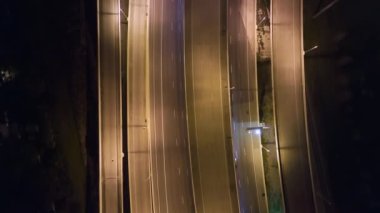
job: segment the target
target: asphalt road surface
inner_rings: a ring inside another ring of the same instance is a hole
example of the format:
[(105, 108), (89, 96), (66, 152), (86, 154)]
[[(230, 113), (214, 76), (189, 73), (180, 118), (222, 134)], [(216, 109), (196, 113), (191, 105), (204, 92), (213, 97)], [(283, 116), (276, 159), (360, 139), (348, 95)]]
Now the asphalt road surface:
[(261, 142), (260, 135), (255, 134), (247, 131), (247, 128), (258, 126), (259, 121), (256, 64), (256, 1), (229, 1), (228, 9), (229, 63), (231, 94), (232, 124), (234, 147), (234, 157), (236, 161), (236, 176), (238, 189), (240, 212), (259, 212), (263, 213), (268, 212), (262, 153)]
[(99, 167), (100, 174), (99, 183), (99, 194), (100, 212), (107, 212), (117, 213), (123, 211), (122, 149), (121, 98), (121, 84), (120, 61), (120, 53), (119, 44), (120, 40), (119, 33), (120, 28), (119, 21), (119, 2), (116, 0), (101, 0), (98, 5), (98, 28), (99, 32), (98, 43), (98, 61), (99, 65), (98, 69), (99, 79), (99, 147), (100, 158)]
[(238, 205), (233, 163), (230, 121), (229, 96), (229, 88), (227, 64), (226, 12), (226, 1), (200, 0), (186, 1), (186, 31), (185, 40), (186, 70), (185, 75), (189, 133), (194, 189), (196, 209), (198, 213), (231, 212), (238, 212)]
[(273, 37), (273, 69), (275, 104), (280, 160), (285, 201), (286, 211), (294, 213), (310, 213), (315, 212), (314, 206), (312, 185), (311, 178), (308, 155), (308, 147), (307, 136), (305, 127), (304, 96), (303, 61), (302, 28), (302, 0), (275, 0), (272, 7)]
[[(239, 141), (238, 150), (237, 182), (239, 186), (250, 187), (255, 182), (254, 191), (239, 190), (241, 210), (266, 212), (266, 208), (262, 197), (264, 189), (260, 165), (261, 150), (259, 146), (259, 140), (243, 131), (257, 119), (257, 107), (255, 93), (256, 86), (250, 67), (254, 63), (252, 46), (247, 46), (252, 39), (251, 19), (244, 20), (252, 10), (236, 9), (246, 27), (238, 23), (231, 48), (239, 52), (245, 49), (246, 53), (236, 53), (242, 56), (233, 61), (231, 79), (231, 86), (229, 81), (227, 48), (229, 40), (227, 36), (227, 6), (224, 1), (200, 0), (186, 1), (186, 50), (183, 49), (183, 1), (164, 0), (160, 1), (146, 1), (130, 0), (128, 47), (127, 102), (129, 182), (132, 212), (239, 212), (239, 206), (237, 197), (232, 146), (231, 114), (235, 141)], [(301, 0), (275, 0), (273, 4), (273, 65), (277, 128), (285, 200), (287, 212), (314, 212), (314, 208), (305, 123), (303, 83), (303, 62)], [(99, 99), (100, 159), (100, 212), (123, 212), (122, 152), (120, 47), (119, 2), (115, 0), (104, 0), (99, 2)], [(237, 7), (255, 7), (246, 1)], [(186, 61), (186, 69), (183, 77), (183, 65)], [(233, 105), (231, 110), (229, 106), (231, 96)], [(240, 23), (238, 13), (234, 18)], [(186, 128), (186, 113), (188, 117)]]
[(150, 139), (151, 143), (151, 165), (153, 205), (154, 212), (159, 213), (178, 213), (195, 212), (194, 202), (192, 190), (191, 171), (189, 157), (189, 146), (187, 134), (184, 75), (184, 47), (183, 32), (184, 4), (182, 0), (163, 0), (159, 1), (155, 0), (150, 0), (149, 27), (149, 114), (148, 118)]
[(148, 138), (147, 117), (147, 49), (148, 27), (148, 4), (147, 0), (129, 0), (128, 35), (127, 64), (127, 112), (128, 158), (129, 180), (130, 206), (132, 212), (152, 212), (152, 207), (151, 183), (150, 170), (150, 146)]
[(127, 89), (129, 168), (131, 212), (160, 212), (164, 213), (175, 212), (194, 212), (194, 202), (193, 198), (187, 134), (184, 88), (183, 29), (183, 2), (167, 0), (157, 1), (139, 1), (135, 0), (130, 2), (129, 22), (128, 71)]

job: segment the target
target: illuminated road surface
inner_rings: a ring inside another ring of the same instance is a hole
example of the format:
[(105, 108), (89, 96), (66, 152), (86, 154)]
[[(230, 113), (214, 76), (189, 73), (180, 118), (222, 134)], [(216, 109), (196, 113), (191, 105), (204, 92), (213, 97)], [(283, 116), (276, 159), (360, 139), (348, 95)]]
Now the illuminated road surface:
[(260, 135), (248, 132), (247, 128), (257, 126), (259, 122), (258, 101), (256, 71), (256, 1), (242, 0), (244, 1), (229, 1), (228, 10), (228, 15), (229, 21), (228, 25), (229, 39), (229, 63), (231, 94), (232, 124), (234, 147), (234, 157), (236, 160), (236, 174), (239, 199), (240, 212), (256, 212), (264, 213), (268, 212), (264, 174), (262, 152)]
[(147, 0), (129, 0), (129, 7), (128, 36), (127, 63), (127, 112), (128, 158), (129, 180), (129, 188), (131, 212), (152, 212), (151, 180), (150, 173), (150, 155), (147, 124), (147, 50), (148, 22), (148, 5)]
[(98, 43), (98, 61), (99, 65), (98, 69), (99, 79), (99, 150), (100, 157), (99, 166), (100, 175), (99, 180), (99, 196), (100, 212), (111, 213), (118, 213), (123, 211), (122, 150), (121, 103), (121, 86), (120, 63), (120, 53), (119, 44), (120, 40), (119, 33), (119, 2), (116, 0), (100, 0), (98, 6), (98, 28), (99, 32)]
[(186, 118), (184, 78), (183, 24), (184, 6), (183, 1), (179, 0), (174, 1), (170, 0), (150, 0), (149, 49), (149, 104), (150, 108), (148, 120), (151, 145), (151, 159), (153, 203), (154, 212), (159, 213), (191, 213), (195, 212), (191, 178), (191, 171), (189, 159), (189, 151), (187, 133)]
[(211, 213), (238, 212), (238, 206), (233, 164), (230, 122), (229, 99), (229, 91), (227, 64), (226, 11), (227, 13), (226, 5), (222, 5), (223, 1), (201, 0), (191, 0), (185, 2), (186, 6), (186, 48), (185, 52), (186, 58), (186, 89), (189, 131), (189, 135), (191, 150), (191, 159), (193, 171), (193, 177), (196, 208), (198, 213)]
[(194, 203), (193, 199), (187, 135), (184, 89), (183, 42), (183, 1), (164, 0), (160, 1), (139, 1), (135, 0), (130, 2), (129, 22), (128, 71), (127, 89), (128, 99), (128, 127), (129, 169), (131, 212), (160, 212), (164, 213), (175, 212), (194, 212)]
[[(162, 0), (158, 1), (150, 0), (150, 8), (147, 1), (130, 0), (128, 48), (128, 119), (128, 146), (131, 207), (132, 212), (239, 212), (239, 208), (236, 189), (232, 147), (232, 140), (229, 101), (230, 90), (238, 104), (232, 110), (233, 127), (238, 129), (234, 139), (240, 141), (251, 141), (239, 145), (238, 181), (244, 188), (256, 183), (252, 191), (240, 191), (240, 196), (244, 196), (242, 211), (267, 211), (262, 197), (264, 191), (260, 165), (261, 152), (258, 139), (248, 135), (243, 131), (247, 121), (249, 125), (257, 119), (255, 99), (255, 81), (248, 68), (254, 64), (254, 59), (249, 59), (254, 49), (246, 44), (253, 40), (251, 27), (236, 26), (236, 46), (230, 46), (240, 50), (246, 48), (247, 54), (230, 61), (241, 71), (233, 73), (230, 86), (228, 78), (226, 17), (228, 13), (227, 6), (224, 1), (199, 0), (186, 1), (186, 60), (185, 81), (182, 76), (183, 62), (182, 31), (175, 28), (181, 28), (183, 12), (183, 1)], [(300, 0), (275, 0), (273, 4), (273, 61), (277, 127), (286, 207), (288, 212), (314, 212), (306, 141), (303, 92)], [(99, 6), (99, 80), (100, 176), (100, 212), (123, 212), (122, 167), (121, 101), (119, 31), (119, 2), (115, 0), (101, 0)], [(185, 82), (189, 138), (187, 138), (184, 92)], [(243, 23), (247, 12), (253, 10), (252, 2), (244, 2), (251, 7), (248, 11), (240, 10)], [(246, 19), (246, 26), (254, 26), (254, 21)], [(190, 149), (192, 170), (188, 168), (190, 163), (188, 157)], [(248, 82), (232, 85), (238, 82), (244, 82), (245, 77)], [(239, 170), (239, 165), (249, 169)], [(192, 189), (194, 190), (195, 200), (193, 200)], [(248, 116), (243, 114), (248, 109)], [(235, 14), (236, 22), (239, 16)]]
[(302, 0), (273, 0), (273, 57), (274, 89), (276, 109), (277, 129), (278, 136), (280, 157), (286, 208), (286, 212), (296, 213), (315, 212), (314, 208), (308, 156), (307, 142), (307, 138), (305, 126), (305, 121), (303, 87), (303, 70), (302, 23), (301, 4)]

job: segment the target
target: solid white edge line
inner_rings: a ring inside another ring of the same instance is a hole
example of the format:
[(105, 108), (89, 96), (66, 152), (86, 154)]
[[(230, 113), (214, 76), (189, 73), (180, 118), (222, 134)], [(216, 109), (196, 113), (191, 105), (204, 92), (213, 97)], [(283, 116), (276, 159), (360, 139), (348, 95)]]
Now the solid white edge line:
[(150, 35), (150, 1), (148, 0), (144, 0), (147, 6), (146, 9), (146, 30), (145, 35), (146, 33), (145, 54), (146, 58), (145, 59), (146, 63), (145, 70), (145, 90), (146, 94), (145, 96), (146, 100), (145, 111), (146, 115), (147, 137), (149, 157), (149, 178), (151, 206), (151, 209), (153, 213), (155, 212), (155, 198), (154, 193), (153, 172), (153, 168), (152, 145), (152, 139), (151, 126), (150, 101), (151, 96), (150, 87), (150, 54), (149, 47), (150, 41), (149, 43)]
[[(166, 167), (165, 146), (165, 139), (164, 120), (164, 115), (163, 104), (164, 100), (163, 91), (163, 82), (162, 84), (163, 76), (163, 61), (162, 63), (163, 56), (162, 58), (163, 52), (163, 31), (161, 27), (161, 46), (160, 44), (161, 52), (161, 70), (160, 74), (161, 92), (161, 124), (163, 148), (163, 152), (164, 170), (164, 174), (165, 194), (165, 199), (166, 203), (167, 213), (169, 213), (168, 197), (167, 192), (167, 186)], [(163, 25), (164, 2), (163, 0), (161, 2), (161, 22)]]
[[(205, 210), (205, 205), (203, 193), (203, 189), (201, 172), (201, 167), (199, 154), (198, 143), (198, 131), (196, 123), (197, 123), (196, 103), (195, 87), (194, 76), (195, 76), (194, 71), (194, 50), (193, 46), (194, 36), (192, 28), (193, 22), (192, 18), (191, 20), (190, 28), (191, 34), (191, 54), (192, 54), (191, 58), (192, 62), (191, 60), (192, 67), (191, 68), (192, 80), (191, 84), (192, 82), (193, 98), (193, 105), (194, 119), (195, 139), (197, 156), (198, 166), (198, 171), (200, 186), (200, 192), (202, 200), (202, 204), (203, 212), (207, 212)], [(192, 10), (193, 12), (193, 4), (190, 4), (190, 8), (191, 17), (193, 17)]]
[[(225, 119), (224, 100), (223, 95), (223, 91), (224, 89), (222, 79), (223, 73), (226, 73), (222, 71), (221, 49), (221, 45), (222, 39), (220, 35), (219, 34), (218, 41), (218, 70), (222, 72), (219, 76), (219, 84), (220, 92), (219, 90), (220, 97), (222, 125), (222, 134), (224, 143), (223, 150), (225, 154), (224, 157), (225, 160), (224, 167), (227, 174), (227, 186), (230, 185), (230, 179), (229, 175), (228, 162), (229, 162), (227, 156), (226, 143), (227, 139), (226, 138)], [(229, 101), (230, 97), (230, 91), (228, 88), (230, 88), (230, 83), (229, 78), (228, 67), (226, 67), (227, 76), (227, 96)], [(229, 206), (232, 213), (233, 212), (232, 201), (231, 191), (228, 187)], [(228, 116), (230, 120), (230, 113), (231, 111), (230, 106), (230, 102), (228, 102), (228, 108), (229, 112)], [(221, 20), (219, 17), (218, 22), (219, 20), (218, 24), (219, 30), (220, 32), (221, 26)], [(221, 8), (222, 6), (220, 2), (219, 4), (219, 12), (218, 14), (220, 17), (221, 13)], [(226, 51), (224, 56), (228, 59), (228, 54)], [(227, 43), (228, 41), (228, 37), (226, 37), (227, 39)], [(231, 131), (229, 135), (232, 135)], [(226, 121), (229, 122), (230, 124), (230, 121)], [(225, 65), (228, 66), (228, 64)], [(226, 50), (227, 52), (227, 47)], [(233, 152), (232, 155), (233, 157)]]
[(271, 6), (270, 15), (270, 19), (271, 21), (270, 26), (271, 34), (270, 38), (271, 46), (271, 56), (272, 60), (271, 67), (271, 71), (272, 75), (271, 76), (272, 84), (273, 110), (274, 130), (276, 147), (276, 151), (278, 168), (279, 175), (280, 179), (280, 183), (282, 196), (281, 195), (282, 205), (284, 209), (284, 212), (286, 212), (286, 208), (284, 194), (284, 188), (283, 177), (281, 159), (279, 144), (278, 132), (277, 125), (277, 114), (278, 114), (276, 106), (276, 98), (275, 91), (276, 85), (275, 87), (274, 66), (275, 62), (274, 57), (274, 50), (273, 52), (274, 47), (273, 34), (274, 34), (273, 27), (273, 10), (274, 6), (273, 1), (277, 0), (273, 0), (271, 3), (270, 8)]
[[(126, 72), (127, 98), (126, 102), (128, 106), (131, 101), (129, 96), (128, 94), (130, 90), (131, 92), (131, 87), (129, 83), (130, 79), (130, 57), (132, 36), (131, 35), (132, 25), (134, 24), (131, 24), (133, 19), (132, 16), (132, 7), (131, 2), (129, 2), (128, 11), (128, 27), (127, 31), (128, 35), (127, 48), (127, 61)], [(129, 197), (130, 207), (130, 211), (133, 212), (134, 205), (133, 204), (133, 196), (131, 196), (133, 187), (137, 184), (133, 184), (133, 181), (131, 177), (133, 173), (132, 164), (132, 160), (130, 155), (128, 155), (128, 170), (129, 178), (128, 176), (129, 186), (129, 192), (130, 196)], [(133, 134), (129, 134), (129, 130), (127, 127), (127, 137), (128, 135), (127, 142), (128, 151), (129, 153), (131, 147), (132, 147), (133, 138)], [(129, 111), (129, 107), (127, 107), (127, 114), (126, 112), (127, 120), (126, 118), (128, 124), (129, 121), (129, 116), (130, 112)]]
[[(315, 170), (313, 168), (311, 152), (310, 138), (309, 134), (308, 121), (307, 110), (306, 91), (305, 70), (304, 58), (303, 49), (304, 51), (303, 22), (303, 0), (300, 0), (300, 9), (299, 13), (300, 17), (300, 34), (301, 42), (300, 46), (301, 56), (301, 68), (302, 86), (303, 100), (304, 110), (303, 108), (304, 114), (304, 121), (306, 137), (306, 140), (308, 156), (310, 174), (312, 190), (313, 200), (314, 204), (315, 212), (319, 212), (318, 207), (318, 205), (316, 195), (316, 188), (315, 184), (314, 175)], [(336, 0), (331, 3), (330, 2), (330, 7), (338, 1), (339, 0)]]
[[(258, 95), (259, 97), (258, 90), (258, 74), (257, 59), (256, 55), (257, 51), (257, 28), (255, 27), (254, 34), (254, 40), (255, 46), (254, 50), (255, 50), (254, 54), (255, 74), (255, 93), (256, 113), (255, 111), (258, 121), (257, 120), (258, 124), (260, 122), (259, 109), (260, 108), (259, 104)], [(261, 173), (263, 186), (263, 190), (265, 194), (265, 206), (267, 210), (268, 211), (269, 211), (268, 204), (268, 196), (266, 190), (265, 174), (264, 167), (263, 163), (264, 163), (261, 146), (261, 137), (259, 136), (257, 140), (259, 146), (258, 150), (260, 155), (259, 159), (261, 160), (262, 165), (260, 165), (261, 169), (262, 169)], [(253, 168), (255, 178), (256, 192), (259, 210), (260, 211), (262, 204), (261, 199), (262, 201), (262, 199), (259, 193), (258, 179), (257, 168), (254, 166), (260, 163), (256, 162), (254, 154), (253, 154), (252, 159), (254, 165)], [(257, 20), (256, 21), (257, 17), (256, 15), (257, 11), (257, 0), (255, 6), (255, 10), (254, 27), (255, 25), (256, 26)], [(251, 134), (251, 141), (255, 141), (253, 134), (252, 136)], [(252, 153), (256, 152), (254, 150), (254, 146), (252, 146)], [(252, 118), (251, 116), (251, 120), (253, 120)]]
[[(231, 138), (231, 142), (233, 162), (234, 179), (236, 191), (236, 195), (238, 208), (238, 211), (241, 212), (240, 200), (240, 196), (238, 184), (238, 172), (236, 168), (235, 169), (234, 148), (234, 137), (235, 139), (234, 132), (233, 134), (235, 128), (233, 127), (234, 125), (232, 117), (232, 108), (231, 91), (232, 90), (228, 89), (229, 117), (230, 126)], [(231, 14), (232, 10), (230, 7), (230, 0), (227, 0), (226, 5), (227, 14), (226, 15), (226, 48), (227, 60), (226, 67), (227, 71), (228, 87), (226, 88), (230, 88), (230, 82), (231, 70), (232, 68), (230, 62), (230, 50), (231, 40), (230, 31), (229, 20), (233, 18)]]
[(101, 116), (102, 112), (101, 101), (101, 71), (100, 50), (101, 52), (100, 43), (100, 9), (100, 1), (103, 1), (101, 0), (97, 0), (97, 40), (98, 50), (97, 55), (98, 65), (97, 69), (98, 79), (98, 130), (99, 140), (98, 138), (99, 159), (98, 164), (99, 162), (99, 169), (98, 173), (99, 177), (99, 187), (99, 212), (102, 213), (103, 211), (103, 202), (102, 192), (103, 194), (102, 185), (103, 181), (102, 168), (102, 140), (101, 127), (102, 121)]
[(187, 83), (186, 76), (187, 72), (186, 65), (186, 14), (185, 16), (186, 6), (184, 2), (185, 1), (181, 1), (183, 6), (182, 10), (184, 15), (183, 18), (182, 25), (183, 41), (182, 45), (183, 51), (183, 85), (185, 93), (185, 109), (186, 115), (185, 113), (186, 119), (186, 127), (187, 139), (186, 137), (188, 152), (189, 163), (190, 169), (189, 167), (191, 178), (190, 176), (192, 188), (192, 196), (194, 208), (195, 213), (197, 213), (197, 205), (195, 195), (194, 179), (192, 178), (194, 177), (193, 170), (193, 166), (191, 154), (190, 137), (190, 127), (188, 117), (188, 110)]
[(122, 112), (123, 112), (122, 99), (122, 83), (121, 62), (122, 62), (121, 55), (121, 29), (120, 8), (120, 0), (117, 0), (118, 10), (119, 8), (118, 19), (118, 41), (119, 67), (118, 71), (119, 75), (118, 74), (119, 82), (119, 100), (118, 98), (119, 106), (119, 118), (118, 116), (119, 122), (119, 138), (117, 142), (117, 147), (118, 151), (117, 154), (118, 172), (117, 176), (118, 180), (118, 190), (119, 205), (121, 213), (125, 212), (124, 211), (123, 198), (124, 191), (123, 186), (123, 130), (123, 124), (122, 120), (123, 121), (122, 117), (124, 116)]

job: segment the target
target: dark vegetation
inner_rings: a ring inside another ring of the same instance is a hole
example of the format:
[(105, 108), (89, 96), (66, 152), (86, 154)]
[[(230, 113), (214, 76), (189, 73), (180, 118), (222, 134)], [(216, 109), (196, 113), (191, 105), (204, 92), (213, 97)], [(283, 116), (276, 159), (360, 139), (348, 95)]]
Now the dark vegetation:
[(327, 173), (319, 172), (320, 184), (322, 188), (318, 196), (326, 206), (327, 212), (362, 213), (371, 212), (380, 212), (380, 153), (379, 135), (380, 101), (380, 21), (379, 4), (374, 1), (340, 1), (329, 10), (316, 18), (311, 18), (319, 8), (318, 4), (325, 5), (333, 1), (324, 0), (318, 1), (307, 0), (305, 4), (305, 50), (317, 44), (318, 49), (307, 54), (305, 58), (306, 78), (307, 91), (310, 97), (309, 102), (312, 141), (316, 151), (317, 165)]
[(20, 1), (5, 0), (0, 2), (0, 70), (8, 73), (1, 76), (0, 85), (0, 212), (75, 212), (97, 212), (97, 161), (97, 104), (96, 79), (96, 1), (82, 0), (71, 0), (60, 2), (42, 0), (36, 1), (18, 0)]

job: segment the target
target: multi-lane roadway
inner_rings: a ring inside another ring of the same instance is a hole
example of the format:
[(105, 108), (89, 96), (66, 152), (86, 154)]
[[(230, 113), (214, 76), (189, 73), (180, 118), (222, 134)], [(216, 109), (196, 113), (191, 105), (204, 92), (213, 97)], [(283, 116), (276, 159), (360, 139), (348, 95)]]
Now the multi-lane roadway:
[(273, 76), (274, 86), (275, 112), (277, 124), (277, 133), (279, 149), (282, 178), (286, 210), (287, 212), (296, 213), (315, 212), (314, 203), (311, 171), (309, 161), (309, 151), (306, 124), (304, 88), (303, 63), (302, 0), (275, 0), (272, 4), (272, 26)]
[[(132, 212), (255, 212), (267, 212), (260, 141), (258, 137), (248, 134), (246, 129), (258, 121), (255, 69), (255, 8), (254, 1), (223, 1), (201, 0), (182, 1), (166, 0), (130, 0), (129, 5), (128, 21), (127, 88), (127, 119), (130, 202)], [(301, 0), (275, 0), (273, 4), (272, 20), (273, 24), (273, 75), (276, 119), (282, 178), (287, 212), (314, 212), (312, 185), (308, 155), (307, 133), (305, 128), (303, 62)], [(99, 43), (99, 95), (100, 167), (100, 212), (123, 212), (122, 145), (122, 122), (120, 56), (120, 8), (118, 0), (103, 0), (98, 3)], [(235, 168), (234, 156), (238, 160)]]
[(100, 212), (123, 212), (123, 193), (122, 136), (121, 80), (120, 65), (120, 38), (119, 33), (120, 29), (119, 8), (119, 0), (103, 0), (98, 2), (98, 76), (99, 82), (98, 86), (99, 96), (99, 170), (99, 205)]
[(150, 168), (150, 146), (148, 137), (147, 118), (148, 120), (147, 87), (147, 78), (148, 74), (147, 65), (148, 13), (148, 0), (129, 0), (128, 27), (127, 65), (127, 92), (127, 136), (128, 152), (129, 186), (130, 204), (131, 212), (152, 212), (152, 206), (151, 183)]
[(186, 6), (185, 30), (186, 80), (186, 91), (190, 148), (196, 209), (198, 213), (225, 212), (238, 212), (238, 206), (233, 163), (230, 121), (229, 94), (229, 86), (227, 66), (227, 39), (226, 35), (227, 7), (226, 1), (201, 0), (191, 0), (185, 2)]
[(184, 92), (183, 15), (183, 2), (167, 0), (157, 1), (144, 1), (132, 0), (129, 5), (128, 58), (127, 82), (128, 140), (129, 172), (131, 212), (194, 212), (194, 201), (192, 191), (191, 173), (188, 146)]
[(228, 10), (229, 61), (230, 83), (230, 89), (231, 99), (234, 154), (236, 169), (237, 188), (239, 197), (240, 212), (259, 212), (263, 213), (268, 212), (267, 196), (265, 183), (261, 142), (260, 135), (253, 132), (247, 131), (248, 128), (257, 127), (259, 123), (258, 96), (257, 74), (256, 67), (256, 2), (244, 0), (242, 1), (229, 1)]
[(189, 145), (187, 133), (186, 110), (185, 104), (184, 63), (184, 42), (183, 37), (184, 1), (179, 0), (175, 1), (169, 0), (151, 0), (149, 12), (149, 69), (148, 84), (149, 92), (148, 96), (149, 104), (148, 125), (151, 148), (151, 162), (152, 204), (154, 212), (159, 213), (170, 213), (185, 212), (191, 213), (195, 211), (194, 207), (194, 203), (189, 155)]

